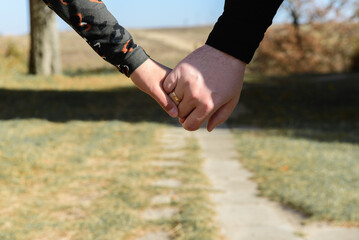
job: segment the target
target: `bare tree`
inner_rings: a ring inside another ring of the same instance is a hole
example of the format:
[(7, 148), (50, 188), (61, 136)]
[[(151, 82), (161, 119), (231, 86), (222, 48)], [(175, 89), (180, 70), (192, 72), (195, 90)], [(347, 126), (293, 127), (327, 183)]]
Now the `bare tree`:
[(293, 27), (293, 35), (295, 36), (298, 53), (304, 54), (301, 27), (302, 24), (307, 24), (320, 23), (334, 21), (336, 22), (341, 21), (349, 21), (356, 17), (355, 6), (357, 4), (356, 0), (328, 0), (324, 1), (316, 0), (286, 0), (283, 4), (283, 10), (285, 11), (289, 18)]
[(288, 0), (283, 2), (283, 7), (287, 12), (290, 17), (293, 28), (293, 33), (295, 37), (296, 45), (298, 49), (298, 53), (303, 56), (304, 53), (303, 48), (303, 43), (300, 31), (300, 26), (304, 11), (305, 4), (304, 1), (298, 0)]
[(352, 17), (353, 20), (359, 20), (359, 2), (356, 2), (354, 6), (354, 13)]
[(355, 5), (358, 5), (357, 0), (328, 0), (324, 1), (314, 0), (286, 0), (283, 4), (283, 9), (286, 11), (288, 16), (289, 16), (294, 27), (297, 28), (302, 24), (308, 24), (316, 22), (341, 21), (352, 20), (357, 14)]
[(36, 74), (43, 75), (60, 74), (61, 72), (61, 64), (59, 46), (58, 33), (57, 28), (56, 17), (55, 13), (46, 6), (42, 0), (30, 0), (31, 39), (30, 57), (29, 66), (29, 74)]

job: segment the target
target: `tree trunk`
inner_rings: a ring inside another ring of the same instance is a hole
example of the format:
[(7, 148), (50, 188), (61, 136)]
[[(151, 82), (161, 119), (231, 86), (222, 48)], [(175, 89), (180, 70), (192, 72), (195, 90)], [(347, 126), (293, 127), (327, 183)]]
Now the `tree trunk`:
[(46, 75), (57, 74), (61, 74), (61, 61), (60, 56), (58, 34), (57, 29), (56, 16), (54, 12), (46, 6), (42, 0), (30, 0), (30, 4), (31, 36), (31, 46), (30, 50), (29, 71), (30, 74)]

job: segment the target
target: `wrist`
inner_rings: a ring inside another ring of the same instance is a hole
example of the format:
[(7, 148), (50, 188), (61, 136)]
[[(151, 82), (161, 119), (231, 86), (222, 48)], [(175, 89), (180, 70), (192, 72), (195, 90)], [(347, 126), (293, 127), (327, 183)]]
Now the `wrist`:
[(171, 70), (165, 66), (162, 65), (150, 58), (149, 58), (145, 61), (138, 67), (135, 70), (130, 76), (131, 79), (134, 84), (142, 90), (148, 93), (151, 91), (149, 86), (155, 82), (162, 82), (166, 77)]
[(131, 73), (130, 77), (132, 81), (143, 78), (143, 77), (146, 73), (150, 67), (151, 63), (152, 60), (149, 58), (146, 60), (141, 64)]
[(139, 46), (137, 46), (132, 52), (128, 53), (125, 58), (120, 64), (116, 64), (116, 66), (120, 72), (124, 74), (128, 77), (130, 77), (134, 71), (141, 66), (145, 62), (150, 58), (143, 49)]
[(225, 59), (226, 62), (231, 64), (232, 65), (241, 66), (245, 68), (247, 64), (247, 63), (225, 52), (209, 45), (207, 44), (206, 44), (201, 48), (204, 48), (204, 50), (212, 54), (213, 56), (214, 57), (218, 59)]
[(130, 76), (131, 80), (141, 79), (148, 78), (158, 77), (159, 74), (164, 74), (170, 71), (172, 69), (170, 69), (165, 66), (164, 66), (150, 58), (149, 58), (146, 60), (134, 70)]

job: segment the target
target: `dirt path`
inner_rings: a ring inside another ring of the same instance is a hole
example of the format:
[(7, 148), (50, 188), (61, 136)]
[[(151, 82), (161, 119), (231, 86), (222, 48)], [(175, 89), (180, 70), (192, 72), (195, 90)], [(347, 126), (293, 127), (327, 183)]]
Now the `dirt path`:
[(221, 226), (223, 234), (230, 240), (324, 240), (359, 240), (359, 229), (350, 229), (338, 227), (333, 227), (323, 224), (315, 224), (308, 226), (301, 225), (303, 218), (299, 215), (279, 205), (264, 198), (258, 197), (257, 185), (249, 179), (252, 173), (242, 167), (238, 159), (234, 140), (231, 133), (228, 129), (218, 129), (209, 135), (203, 128), (194, 134), (198, 138), (203, 154), (205, 161), (204, 170), (211, 181), (215, 190), (219, 193), (212, 194), (212, 198), (217, 207), (216, 211), (218, 212), (217, 222)]

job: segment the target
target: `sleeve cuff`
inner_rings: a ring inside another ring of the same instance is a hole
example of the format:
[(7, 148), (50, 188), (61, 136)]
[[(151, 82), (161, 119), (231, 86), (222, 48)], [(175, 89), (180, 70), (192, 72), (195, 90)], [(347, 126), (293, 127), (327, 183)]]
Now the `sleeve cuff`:
[(227, 20), (225, 16), (222, 16), (215, 25), (206, 42), (206, 44), (211, 46), (232, 56), (248, 64), (250, 63), (253, 57), (255, 52), (264, 36), (265, 31), (267, 26), (263, 27), (259, 27), (258, 25), (251, 24), (245, 21), (242, 22), (240, 21), (234, 23), (229, 20)]
[(149, 57), (142, 47), (138, 46), (131, 52), (127, 54), (125, 58), (121, 60), (121, 63), (115, 65), (120, 72), (124, 74), (128, 77), (141, 65), (146, 61)]

